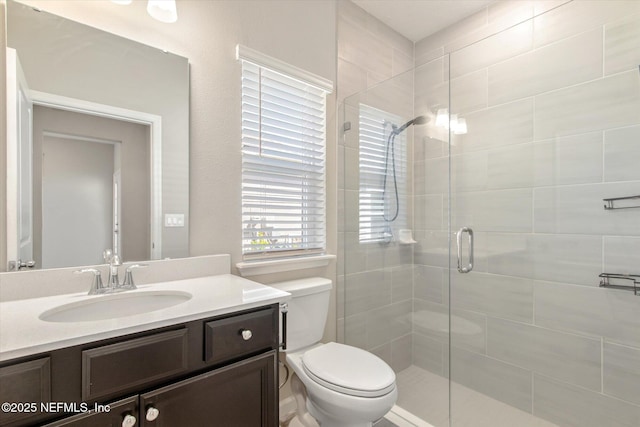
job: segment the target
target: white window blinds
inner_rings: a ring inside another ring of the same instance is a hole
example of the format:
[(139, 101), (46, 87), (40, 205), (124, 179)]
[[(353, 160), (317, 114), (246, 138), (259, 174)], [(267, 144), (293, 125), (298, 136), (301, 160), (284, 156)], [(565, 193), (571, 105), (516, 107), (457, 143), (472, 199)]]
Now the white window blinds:
[(407, 220), (406, 186), (407, 178), (407, 163), (406, 134), (402, 133), (396, 136), (392, 146), (388, 146), (392, 129), (392, 124), (399, 125), (403, 122), (402, 118), (384, 111), (360, 103), (359, 124), (359, 169), (360, 173), (359, 208), (359, 242), (372, 242), (387, 241), (391, 239), (392, 232), (406, 228)]
[(326, 90), (247, 60), (242, 60), (242, 197), (243, 253), (245, 260), (257, 257), (277, 257), (321, 253), (325, 252), (325, 146)]

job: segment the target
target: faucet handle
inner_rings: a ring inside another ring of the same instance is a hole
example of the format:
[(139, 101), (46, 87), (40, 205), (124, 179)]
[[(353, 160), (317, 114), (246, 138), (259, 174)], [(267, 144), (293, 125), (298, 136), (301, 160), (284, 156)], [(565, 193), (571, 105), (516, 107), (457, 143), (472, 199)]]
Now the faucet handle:
[(83, 269), (74, 271), (74, 274), (94, 273), (94, 276), (91, 287), (88, 293), (90, 295), (99, 294), (104, 293), (106, 289), (104, 288), (101, 276), (101, 272), (94, 268), (87, 268)]
[(136, 289), (136, 287), (134, 283), (132, 272), (132, 270), (140, 268), (144, 268), (148, 267), (148, 264), (133, 264), (128, 266), (125, 270), (125, 277), (124, 281), (122, 285), (122, 288), (129, 289)]

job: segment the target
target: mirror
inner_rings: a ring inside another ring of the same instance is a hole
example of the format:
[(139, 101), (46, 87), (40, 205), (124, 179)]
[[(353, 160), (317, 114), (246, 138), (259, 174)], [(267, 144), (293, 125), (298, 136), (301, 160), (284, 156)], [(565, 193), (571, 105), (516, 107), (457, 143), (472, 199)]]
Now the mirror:
[(104, 263), (103, 251), (108, 249), (119, 254), (123, 262), (188, 256), (189, 154), (189, 67), (187, 59), (12, 1), (7, 1), (7, 46), (15, 50), (15, 63), (12, 67), (10, 48), (7, 54), (8, 74), (14, 73), (17, 87), (15, 112), (9, 111), (8, 127), (15, 126), (15, 142), (8, 141), (8, 188), (16, 191), (7, 191), (7, 262), (3, 271), (35, 260), (35, 268), (54, 268)]

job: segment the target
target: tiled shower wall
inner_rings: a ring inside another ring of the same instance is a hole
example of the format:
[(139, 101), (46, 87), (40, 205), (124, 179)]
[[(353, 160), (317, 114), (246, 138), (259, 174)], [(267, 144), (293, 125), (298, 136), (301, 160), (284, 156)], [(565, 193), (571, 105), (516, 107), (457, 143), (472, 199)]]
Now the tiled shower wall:
[[(569, 2), (499, 2), (470, 18), (416, 44), (415, 113), (446, 108), (467, 120), (468, 134), (452, 136), (451, 230), (470, 225), (476, 231), (476, 266), (472, 274), (451, 273), (450, 296), (448, 286), (448, 146), (433, 122), (416, 132), (414, 166), (415, 227), (417, 232), (413, 343), (415, 364), (446, 377), (450, 358), (452, 380), (561, 426), (640, 426), (640, 298), (631, 292), (598, 288), (600, 272), (640, 274), (640, 209), (604, 211), (602, 198), (640, 195), (640, 1), (577, 1)], [(446, 335), (433, 326), (448, 312), (451, 303), (451, 350)], [(452, 388), (452, 417), (466, 408)], [(449, 77), (451, 85), (450, 106), (448, 95)]]
[[(338, 341), (370, 350), (381, 357), (396, 370), (401, 370), (411, 365), (412, 339), (411, 314), (412, 310), (413, 258), (412, 247), (394, 244), (384, 245), (373, 243), (361, 245), (358, 240), (358, 205), (359, 183), (358, 146), (358, 119), (356, 107), (359, 100), (351, 99), (340, 113), (338, 122), (339, 160), (339, 230), (338, 249)], [(350, 1), (338, 1), (338, 80), (337, 89), (339, 106), (350, 95), (365, 91), (383, 81), (413, 69), (413, 42), (403, 37)], [(413, 113), (413, 74), (409, 72), (404, 74), (393, 87), (385, 86), (371, 92), (369, 97), (360, 101), (409, 119)], [(342, 133), (344, 116), (351, 122), (351, 130)]]

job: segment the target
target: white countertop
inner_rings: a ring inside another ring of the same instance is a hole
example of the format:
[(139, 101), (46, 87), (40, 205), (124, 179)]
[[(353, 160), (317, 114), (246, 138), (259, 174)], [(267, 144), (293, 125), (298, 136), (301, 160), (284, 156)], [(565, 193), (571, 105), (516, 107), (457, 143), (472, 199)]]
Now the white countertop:
[(103, 297), (104, 295), (88, 295), (84, 293), (69, 294), (5, 302), (0, 303), (0, 362), (20, 357), (152, 329), (285, 301), (290, 300), (290, 294), (231, 274), (220, 275), (173, 281), (138, 286), (138, 290), (126, 291), (126, 294), (149, 291), (178, 291), (191, 293), (192, 298), (179, 304), (159, 310), (112, 319), (67, 323), (43, 321), (39, 317), (43, 312), (62, 305)]

